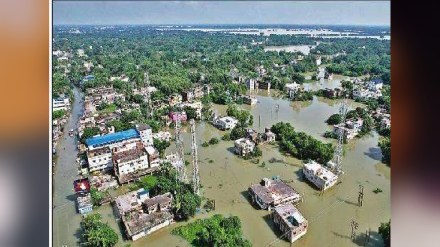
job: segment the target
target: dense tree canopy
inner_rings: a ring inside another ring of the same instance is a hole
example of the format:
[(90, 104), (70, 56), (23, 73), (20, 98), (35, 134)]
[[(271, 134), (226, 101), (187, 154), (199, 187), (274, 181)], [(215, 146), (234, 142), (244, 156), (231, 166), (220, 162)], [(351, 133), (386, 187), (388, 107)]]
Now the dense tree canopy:
[(84, 217), (81, 223), (81, 227), (83, 231), (82, 236), (82, 244), (86, 246), (95, 247), (110, 247), (115, 246), (119, 239), (117, 233), (106, 223), (101, 222), (102, 216), (99, 214), (91, 214)]
[(217, 214), (207, 219), (199, 219), (189, 224), (175, 228), (171, 233), (181, 236), (194, 246), (213, 246), (236, 247), (249, 247), (253, 245), (247, 240), (243, 238), (242, 233), (241, 220), (236, 216), (224, 217), (221, 215)]
[(320, 163), (325, 164), (332, 159), (334, 151), (332, 144), (325, 144), (302, 132), (295, 132), (293, 126), (289, 123), (279, 122), (271, 127), (271, 131), (277, 135), (277, 139), (280, 143), (280, 149), (295, 156), (296, 157), (306, 161), (308, 159), (315, 160)]

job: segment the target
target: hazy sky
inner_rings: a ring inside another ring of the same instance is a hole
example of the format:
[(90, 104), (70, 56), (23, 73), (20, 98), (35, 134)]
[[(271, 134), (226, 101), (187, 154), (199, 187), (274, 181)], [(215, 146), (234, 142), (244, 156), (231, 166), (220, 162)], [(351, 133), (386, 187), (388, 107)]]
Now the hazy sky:
[(360, 2), (356, 1), (322, 2), (305, 2), (243, 1), (239, 2), (225, 1), (212, 2), (204, 1), (160, 1), (152, 2), (130, 1), (95, 1), (91, 2), (81, 1), (74, 2), (56, 1), (53, 5), (53, 24), (60, 24), (342, 24), (365, 25), (390, 25), (390, 1), (375, 2), (369, 1)]

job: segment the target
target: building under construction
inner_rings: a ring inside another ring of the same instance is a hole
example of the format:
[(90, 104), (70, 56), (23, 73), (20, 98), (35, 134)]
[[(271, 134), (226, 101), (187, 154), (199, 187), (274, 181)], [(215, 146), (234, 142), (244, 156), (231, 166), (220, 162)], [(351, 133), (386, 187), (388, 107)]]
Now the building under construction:
[(294, 203), (299, 202), (301, 198), (300, 194), (291, 187), (282, 181), (278, 179), (273, 179), (263, 178), (261, 182), (258, 184), (251, 185), (248, 190), (252, 198), (252, 202), (257, 204), (261, 209), (267, 209), (269, 210), (279, 205), (286, 203)]

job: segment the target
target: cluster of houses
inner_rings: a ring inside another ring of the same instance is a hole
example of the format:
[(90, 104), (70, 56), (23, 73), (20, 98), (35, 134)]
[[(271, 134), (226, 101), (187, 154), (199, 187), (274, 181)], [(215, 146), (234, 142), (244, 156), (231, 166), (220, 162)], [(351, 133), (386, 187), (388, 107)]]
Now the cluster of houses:
[(140, 188), (139, 190), (127, 193), (127, 194), (117, 197), (114, 204), (118, 217), (122, 222), (127, 237), (134, 241), (139, 239), (173, 223), (174, 216), (172, 212), (172, 206), (173, 198), (171, 193), (167, 193), (150, 197), (149, 191)]
[(380, 129), (390, 129), (391, 127), (391, 114), (384, 108), (378, 107), (376, 110), (372, 111), (372, 116), (379, 124)]
[(267, 128), (266, 128), (264, 133), (259, 133), (252, 129), (248, 128), (246, 130), (246, 134), (244, 138), (241, 138), (234, 141), (234, 151), (236, 154), (244, 157), (249, 155), (249, 154), (253, 153), (257, 145), (266, 143), (270, 143), (275, 141), (276, 135)]
[(264, 209), (272, 211), (271, 217), (276, 226), (281, 230), (282, 236), (286, 237), (292, 244), (307, 233), (308, 226), (308, 222), (294, 205), (302, 201), (302, 196), (290, 186), (278, 178), (269, 179), (267, 178), (263, 178), (260, 183), (251, 185), (248, 189), (248, 193), (250, 194), (252, 203), (261, 209)]
[(86, 152), (89, 172), (112, 171), (121, 184), (135, 180), (140, 177), (158, 170), (160, 162), (159, 157), (159, 152), (153, 146), (153, 138), (151, 126), (141, 124), (137, 125), (135, 129), (130, 129), (123, 131), (97, 136), (86, 139), (87, 150)]
[(381, 91), (383, 87), (383, 83), (381, 79), (375, 79), (367, 81), (360, 80), (358, 79), (354, 79), (353, 82), (355, 86), (354, 90), (353, 91), (353, 99), (365, 100), (371, 98), (376, 99), (382, 96), (382, 92)]
[(334, 125), (334, 133), (337, 134), (342, 130), (345, 138), (348, 140), (350, 140), (357, 136), (362, 127), (363, 123), (363, 120), (360, 118), (356, 118), (358, 119), (345, 119), (347, 120), (343, 123), (339, 123), (341, 124)]

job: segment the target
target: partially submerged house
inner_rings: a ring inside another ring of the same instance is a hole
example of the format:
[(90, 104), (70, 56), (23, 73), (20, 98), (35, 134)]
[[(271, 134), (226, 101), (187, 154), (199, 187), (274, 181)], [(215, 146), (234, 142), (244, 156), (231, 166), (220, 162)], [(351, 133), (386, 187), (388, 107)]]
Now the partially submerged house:
[(118, 197), (115, 201), (118, 216), (122, 220), (125, 230), (125, 232), (128, 238), (134, 241), (173, 223), (174, 216), (171, 212), (173, 198), (171, 194), (167, 193), (150, 198), (149, 196), (149, 192), (141, 188), (140, 190), (128, 193)]
[(261, 209), (265, 209), (269, 210), (279, 205), (286, 203), (295, 203), (301, 200), (301, 195), (291, 187), (282, 181), (278, 179), (273, 179), (263, 178), (260, 183), (252, 185), (247, 189), (252, 198), (252, 202), (257, 204)]
[(306, 163), (303, 168), (303, 174), (305, 175), (306, 179), (310, 181), (312, 183), (319, 189), (324, 191), (325, 190), (335, 185), (337, 181), (338, 177), (338, 176), (322, 165), (314, 161), (309, 161), (311, 162)]
[(308, 226), (308, 222), (302, 215), (292, 204), (286, 203), (275, 208), (272, 214), (272, 218), (274, 222), (279, 228), (285, 237), (292, 243), (299, 239), (307, 233)]

